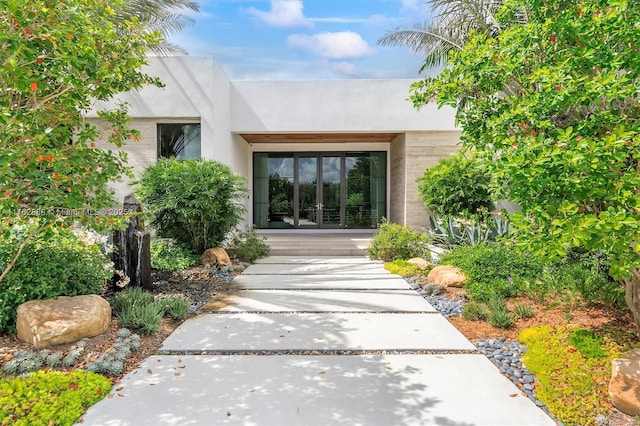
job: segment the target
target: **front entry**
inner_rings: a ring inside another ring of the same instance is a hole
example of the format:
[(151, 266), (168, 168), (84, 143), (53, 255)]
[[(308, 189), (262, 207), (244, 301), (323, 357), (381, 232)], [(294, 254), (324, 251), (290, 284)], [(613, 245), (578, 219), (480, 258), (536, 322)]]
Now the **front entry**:
[(296, 228), (300, 229), (321, 228), (375, 228), (386, 211), (386, 152), (342, 152), (340, 153), (254, 153), (254, 176), (253, 189), (254, 223), (258, 228)]

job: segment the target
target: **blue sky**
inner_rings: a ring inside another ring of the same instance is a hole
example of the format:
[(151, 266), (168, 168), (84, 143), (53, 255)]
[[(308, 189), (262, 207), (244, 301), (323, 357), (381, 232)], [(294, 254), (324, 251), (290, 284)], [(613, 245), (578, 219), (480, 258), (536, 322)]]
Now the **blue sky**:
[(171, 40), (188, 50), (193, 56), (214, 55), (232, 79), (323, 79), (346, 78), (419, 78), (420, 56), (400, 47), (381, 47), (376, 41), (388, 31), (428, 19), (428, 10), (423, 0), (200, 0), (201, 13), (190, 15), (196, 22)]

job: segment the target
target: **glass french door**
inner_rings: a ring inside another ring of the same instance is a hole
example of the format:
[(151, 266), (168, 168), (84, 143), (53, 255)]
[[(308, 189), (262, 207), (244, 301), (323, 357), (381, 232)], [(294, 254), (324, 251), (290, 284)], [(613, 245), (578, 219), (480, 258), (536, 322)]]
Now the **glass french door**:
[(344, 167), (344, 155), (297, 154), (295, 158), (296, 169), (295, 180), (298, 184), (294, 190), (295, 210), (296, 226), (300, 228), (338, 228), (343, 227), (345, 214), (344, 201), (344, 181), (342, 171)]
[(254, 153), (253, 172), (253, 207), (254, 223), (259, 229), (273, 228), (375, 228), (386, 212), (386, 152), (292, 153)]

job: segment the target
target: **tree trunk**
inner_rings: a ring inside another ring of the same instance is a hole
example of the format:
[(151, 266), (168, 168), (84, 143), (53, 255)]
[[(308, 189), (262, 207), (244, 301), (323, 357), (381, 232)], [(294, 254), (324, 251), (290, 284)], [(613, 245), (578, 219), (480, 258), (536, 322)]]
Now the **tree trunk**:
[(640, 336), (640, 269), (635, 269), (632, 273), (632, 277), (629, 279), (623, 280), (625, 287), (625, 299), (628, 306), (632, 313), (638, 336)]

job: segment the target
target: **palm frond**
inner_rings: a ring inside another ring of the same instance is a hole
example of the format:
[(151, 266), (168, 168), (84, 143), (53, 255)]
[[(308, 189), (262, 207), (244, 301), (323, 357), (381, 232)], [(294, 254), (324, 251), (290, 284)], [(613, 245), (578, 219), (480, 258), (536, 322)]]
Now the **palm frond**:
[(169, 35), (176, 34), (182, 31), (184, 28), (193, 23), (193, 20), (182, 15), (176, 14), (168, 14), (164, 15), (158, 15), (150, 17), (145, 23), (146, 28), (149, 32), (158, 31), (165, 37)]
[(164, 56), (183, 54), (187, 54), (185, 49), (175, 44), (168, 41), (169, 36), (179, 33), (186, 27), (194, 22), (191, 18), (182, 12), (187, 11), (200, 12), (199, 4), (193, 0), (126, 0), (123, 6), (117, 13), (116, 20), (120, 22), (124, 22), (135, 17), (144, 25), (146, 31), (151, 32), (159, 32), (163, 39), (158, 45), (149, 47), (150, 52), (157, 55)]
[(412, 28), (399, 28), (388, 33), (378, 40), (378, 44), (385, 46), (403, 46), (417, 53), (426, 55), (420, 72), (429, 67), (443, 65), (446, 61), (450, 51), (461, 49), (464, 43), (462, 35), (454, 26), (442, 27), (431, 25), (426, 23), (414, 25)]
[(431, 22), (427, 21), (410, 27), (401, 27), (387, 33), (378, 40), (378, 44), (385, 46), (400, 46), (426, 56), (420, 71), (421, 72), (427, 68), (440, 66), (445, 64), (452, 50), (461, 50), (471, 33), (476, 31), (494, 36), (501, 31), (495, 16), (497, 10), (501, 7), (503, 0), (427, 0), (426, 4), (431, 7), (433, 17)]

